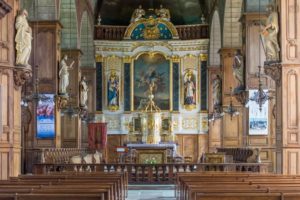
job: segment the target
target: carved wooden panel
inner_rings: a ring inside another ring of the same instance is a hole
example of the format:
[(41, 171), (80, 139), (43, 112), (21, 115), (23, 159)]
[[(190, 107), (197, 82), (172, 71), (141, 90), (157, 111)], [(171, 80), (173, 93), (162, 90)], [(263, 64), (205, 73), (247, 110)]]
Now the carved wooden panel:
[(8, 94), (9, 90), (8, 79), (9, 78), (7, 74), (2, 74), (1, 79), (1, 85), (2, 91), (1, 89), (2, 95), (1, 103), (2, 105), (2, 123), (3, 127), (8, 126), (8, 116), (9, 118), (8, 111), (8, 105), (9, 99)]
[(298, 149), (284, 149), (283, 152), (283, 159), (284, 157), (283, 164), (283, 174), (287, 174), (292, 175), (300, 174), (300, 150)]
[(223, 137), (222, 139), (223, 147), (239, 147), (242, 143), (242, 128), (240, 122), (241, 118), (242, 120), (241, 112), (240, 115), (232, 117), (232, 118), (227, 114), (224, 115), (223, 120), (223, 130), (222, 128)]
[(107, 140), (108, 162), (114, 163), (118, 161), (118, 154), (116, 152), (116, 147), (119, 146), (123, 146), (124, 142), (124, 137), (125, 139), (126, 135), (119, 135), (121, 134), (115, 135), (111, 134), (110, 136), (109, 134)]
[(300, 117), (299, 115), (300, 111), (299, 104), (300, 106), (299, 90), (300, 84), (299, 80), (300, 68), (294, 66), (284, 66), (283, 71), (283, 76), (282, 80), (284, 89), (282, 91), (282, 102), (283, 108), (282, 112), (283, 120), (283, 132), (282, 143), (284, 147), (300, 147), (299, 123)]
[(298, 63), (300, 62), (299, 51), (300, 40), (299, 39), (299, 33), (300, 21), (298, 20), (300, 16), (299, 13), (299, 9), (300, 3), (299, 1), (291, 0), (283, 0), (285, 1), (280, 1), (281, 5), (281, 10), (280, 17), (282, 22), (284, 22), (280, 28), (281, 28), (281, 49), (282, 59), (283, 63)]
[(4, 180), (8, 178), (9, 177), (8, 173), (9, 175), (9, 155), (8, 151), (5, 151), (5, 149), (1, 149), (0, 147), (0, 180)]
[(192, 157), (192, 161), (196, 163), (199, 157), (199, 147), (200, 149), (199, 145), (198, 136), (200, 135), (194, 134), (177, 134), (176, 136), (178, 144), (178, 148), (177, 151), (181, 156), (186, 157)]
[(4, 27), (0, 29), (0, 62), (4, 62), (2, 63), (8, 62), (9, 49), (8, 44), (8, 31), (7, 29), (8, 25), (8, 21), (9, 17), (7, 16), (5, 16), (5, 17), (1, 19), (0, 24), (1, 27)]

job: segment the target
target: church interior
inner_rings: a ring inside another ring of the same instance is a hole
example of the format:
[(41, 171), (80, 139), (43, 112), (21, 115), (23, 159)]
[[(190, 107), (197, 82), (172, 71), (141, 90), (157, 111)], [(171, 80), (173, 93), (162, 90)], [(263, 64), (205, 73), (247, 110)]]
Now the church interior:
[[(250, 199), (265, 200), (300, 199), (300, 99), (298, 74), (300, 77), (300, 42), (299, 1), (290, 0), (68, 0), (0, 0), (0, 199), (77, 199), (129, 200), (148, 199), (211, 200), (246, 200)], [(153, 196), (138, 191), (165, 190), (171, 196)]]

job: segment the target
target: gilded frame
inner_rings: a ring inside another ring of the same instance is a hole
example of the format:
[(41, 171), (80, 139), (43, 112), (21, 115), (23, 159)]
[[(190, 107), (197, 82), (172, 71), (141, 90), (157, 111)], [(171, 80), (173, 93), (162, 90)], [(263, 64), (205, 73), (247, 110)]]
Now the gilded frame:
[(167, 155), (166, 150), (162, 149), (153, 150), (147, 149), (138, 149), (137, 152), (137, 163), (140, 164), (145, 164), (144, 160), (146, 159), (144, 158), (150, 157), (154, 157), (154, 158), (158, 156), (161, 157), (161, 163), (159, 162), (155, 164), (163, 164), (167, 163)]
[(131, 106), (131, 111), (139, 111), (134, 108), (134, 69), (134, 61), (138, 59), (141, 55), (146, 54), (153, 56), (153, 55), (158, 54), (159, 54), (166, 58), (165, 59), (169, 61), (169, 96), (170, 94), (169, 103), (169, 110), (161, 110), (164, 111), (168, 111), (172, 112), (173, 110), (173, 69), (172, 65), (173, 65), (172, 59), (162, 52), (156, 51), (151, 52), (145, 51), (141, 52), (132, 57), (134, 58), (131, 60), (131, 64), (130, 68), (131, 68), (130, 72), (131, 90), (131, 100), (130, 98)]
[[(188, 111), (193, 111), (199, 108), (199, 105), (201, 108), (201, 98), (200, 94), (201, 90), (201, 62), (199, 57), (191, 54), (188, 54), (183, 57), (182, 58), (180, 62), (180, 78), (179, 76), (180, 82), (180, 103), (182, 108)], [(190, 109), (185, 107), (184, 100), (184, 79), (185, 73), (189, 70), (190, 70), (193, 72), (196, 79), (196, 93), (197, 91), (196, 98), (196, 103), (194, 108)], [(189, 66), (185, 67), (184, 59), (187, 57), (196, 59), (195, 60), (196, 66), (192, 67)]]

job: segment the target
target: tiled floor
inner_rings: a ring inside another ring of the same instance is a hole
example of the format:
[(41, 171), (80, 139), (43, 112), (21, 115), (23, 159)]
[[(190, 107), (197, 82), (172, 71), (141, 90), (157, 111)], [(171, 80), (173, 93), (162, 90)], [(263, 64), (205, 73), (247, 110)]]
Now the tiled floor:
[(174, 185), (129, 185), (128, 196), (127, 200), (175, 200), (174, 187)]

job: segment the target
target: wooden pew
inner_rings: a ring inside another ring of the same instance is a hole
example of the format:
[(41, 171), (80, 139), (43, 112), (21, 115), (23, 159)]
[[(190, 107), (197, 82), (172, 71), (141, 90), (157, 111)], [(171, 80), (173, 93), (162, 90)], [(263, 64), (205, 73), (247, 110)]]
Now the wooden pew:
[(65, 174), (43, 175), (23, 175), (16, 178), (12, 178), (8, 181), (0, 181), (0, 199), (39, 199), (47, 200), (48, 199), (65, 199), (67, 194), (70, 196), (78, 196), (78, 200), (85, 199), (121, 200), (125, 200), (125, 196), (127, 195), (127, 185), (126, 181), (128, 181), (126, 173), (106, 173), (84, 174), (86, 173), (78, 174), (69, 173)]
[(177, 199), (184, 200), (216, 200), (218, 199), (223, 200), (236, 199), (247, 200), (251, 199), (266, 200), (275, 200), (283, 198), (286, 200), (291, 200), (300, 199), (300, 177), (296, 176), (287, 176), (270, 174), (270, 175), (255, 174), (219, 173), (221, 174), (215, 173), (214, 174), (208, 173), (177, 173), (176, 195)]

